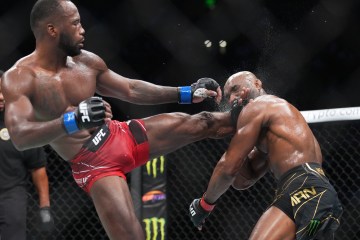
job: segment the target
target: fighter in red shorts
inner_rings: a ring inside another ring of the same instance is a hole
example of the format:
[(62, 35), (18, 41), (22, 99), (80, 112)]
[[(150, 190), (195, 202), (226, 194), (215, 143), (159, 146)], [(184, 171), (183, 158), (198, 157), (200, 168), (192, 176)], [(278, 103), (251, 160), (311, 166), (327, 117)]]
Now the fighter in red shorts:
[(110, 239), (129, 239), (133, 240), (144, 239), (142, 228), (135, 215), (129, 189), (124, 174), (149, 159), (175, 150), (189, 143), (208, 137), (221, 137), (233, 131), (230, 121), (229, 113), (209, 113), (205, 112), (191, 116), (183, 113), (162, 114), (139, 120), (122, 123), (111, 120), (112, 116), (110, 105), (99, 98), (91, 97), (96, 93), (100, 95), (138, 104), (159, 104), (176, 102), (183, 103), (197, 103), (209, 96), (221, 100), (221, 91), (217, 83), (211, 79), (201, 79), (191, 86), (179, 87), (168, 87), (156, 85), (140, 80), (126, 78), (110, 70), (102, 59), (93, 53), (83, 50), (85, 32), (81, 25), (79, 12), (74, 4), (67, 0), (38, 0), (33, 7), (30, 18), (30, 24), (36, 39), (36, 48), (34, 52), (20, 60), (3, 75), (2, 87), (6, 103), (5, 121), (14, 144), (20, 151), (49, 144), (65, 160), (70, 161), (76, 182), (91, 196), (101, 221)]
[(149, 145), (143, 120), (132, 120), (128, 122), (124, 122), (112, 121), (96, 130), (92, 135), (90, 139), (86, 141), (84, 145), (71, 161), (72, 172), (76, 183), (88, 193), (90, 193), (90, 190), (94, 182), (99, 179), (106, 176), (118, 176), (126, 179), (125, 174), (148, 161), (149, 157)]
[(90, 194), (90, 190), (94, 182), (99, 179), (106, 176), (119, 176), (126, 179), (125, 174), (129, 172), (133, 169), (145, 163), (149, 158), (149, 147), (144, 126), (143, 121), (139, 120), (132, 120), (127, 123), (123, 122), (113, 121), (97, 129), (87, 141), (71, 161), (71, 165), (74, 178), (78, 185)]

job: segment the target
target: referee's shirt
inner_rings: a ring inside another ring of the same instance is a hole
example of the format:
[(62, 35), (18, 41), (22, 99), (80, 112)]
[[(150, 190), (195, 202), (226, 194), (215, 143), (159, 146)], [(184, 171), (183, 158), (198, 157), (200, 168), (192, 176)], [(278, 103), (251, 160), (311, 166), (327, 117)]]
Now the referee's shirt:
[(46, 165), (46, 159), (45, 154), (43, 148), (39, 148), (31, 149), (23, 151), (18, 151), (14, 146), (11, 140), (7, 129), (4, 124), (4, 113), (0, 111), (0, 194), (4, 192), (17, 186), (25, 186), (27, 181), (28, 171), (32, 169), (36, 169), (42, 167)]

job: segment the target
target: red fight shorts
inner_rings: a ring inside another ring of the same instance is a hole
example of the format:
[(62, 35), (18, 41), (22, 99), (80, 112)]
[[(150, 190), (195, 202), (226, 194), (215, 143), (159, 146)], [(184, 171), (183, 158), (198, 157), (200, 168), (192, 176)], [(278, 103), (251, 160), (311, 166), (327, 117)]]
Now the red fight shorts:
[(104, 125), (95, 131), (87, 142), (83, 146), (73, 159), (69, 161), (72, 169), (72, 173), (75, 180), (79, 187), (89, 194), (91, 188), (95, 181), (106, 176), (119, 176), (126, 179), (125, 174), (137, 167), (146, 163), (149, 157), (149, 145), (143, 120), (132, 120), (128, 122), (121, 122), (114, 120), (107, 125)]

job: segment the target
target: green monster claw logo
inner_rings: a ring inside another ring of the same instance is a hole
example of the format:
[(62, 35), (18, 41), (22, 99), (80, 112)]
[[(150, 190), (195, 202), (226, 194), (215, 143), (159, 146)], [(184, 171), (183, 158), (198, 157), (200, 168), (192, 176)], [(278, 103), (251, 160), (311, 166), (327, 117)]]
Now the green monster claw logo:
[(154, 218), (149, 218), (143, 219), (144, 225), (145, 223), (146, 240), (165, 240), (165, 227), (166, 221), (164, 218), (160, 218), (152, 217)]
[(312, 219), (309, 224), (308, 227), (308, 236), (314, 236), (318, 229), (320, 225), (320, 221), (318, 220)]
[(164, 173), (164, 170), (165, 160), (164, 156), (160, 156), (159, 158), (155, 158), (150, 161), (149, 160), (146, 164), (146, 166), (147, 173), (150, 177), (152, 174), (153, 178), (156, 178), (159, 170), (159, 173)]

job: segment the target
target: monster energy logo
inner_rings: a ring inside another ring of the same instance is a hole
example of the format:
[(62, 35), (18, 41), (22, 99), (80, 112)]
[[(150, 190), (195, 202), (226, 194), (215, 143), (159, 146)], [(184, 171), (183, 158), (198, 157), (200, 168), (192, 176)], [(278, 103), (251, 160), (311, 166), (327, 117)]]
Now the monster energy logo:
[(158, 172), (158, 168), (160, 172), (160, 173), (164, 173), (164, 170), (165, 160), (164, 156), (160, 156), (159, 158), (155, 158), (150, 161), (147, 162), (146, 165), (147, 174), (151, 176), (152, 174), (154, 179), (155, 177), (156, 179)]
[(166, 221), (164, 218), (160, 218), (152, 217), (154, 218), (149, 218), (143, 219), (143, 221), (145, 225), (146, 240), (165, 240), (165, 227)]
[(308, 227), (308, 236), (314, 236), (318, 229), (320, 225), (320, 221), (318, 220), (316, 220), (312, 219), (309, 224)]

